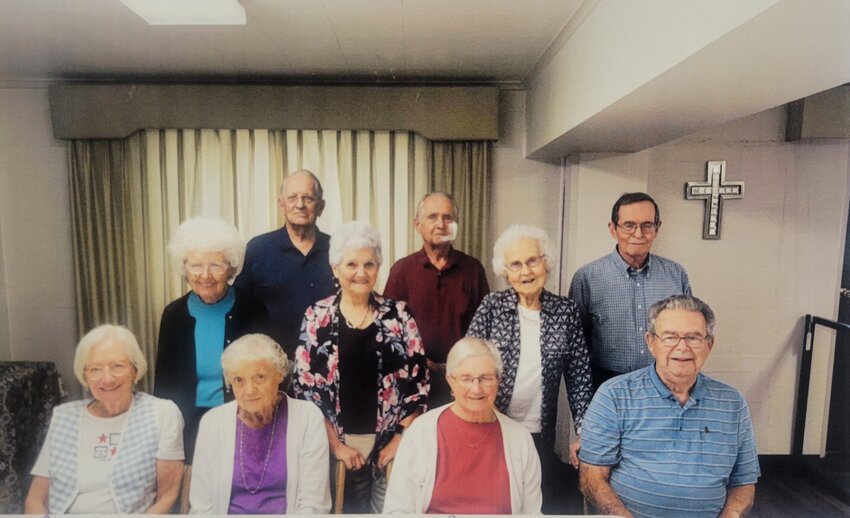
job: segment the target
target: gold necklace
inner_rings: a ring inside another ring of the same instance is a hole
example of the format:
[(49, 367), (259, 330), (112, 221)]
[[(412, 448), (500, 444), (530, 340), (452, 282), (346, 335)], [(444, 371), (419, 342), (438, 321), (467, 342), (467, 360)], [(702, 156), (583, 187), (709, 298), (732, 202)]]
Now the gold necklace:
[(372, 311), (371, 305), (369, 305), (363, 315), (358, 325), (355, 326), (351, 320), (343, 313), (343, 316), (349, 328), (356, 329), (362, 329), (365, 322), (368, 316)]

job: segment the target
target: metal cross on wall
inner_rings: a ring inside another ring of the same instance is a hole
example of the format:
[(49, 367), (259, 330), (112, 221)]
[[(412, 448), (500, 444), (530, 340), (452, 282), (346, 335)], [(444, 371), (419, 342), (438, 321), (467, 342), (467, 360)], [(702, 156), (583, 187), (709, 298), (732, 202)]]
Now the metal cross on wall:
[(741, 181), (735, 182), (725, 182), (726, 161), (708, 161), (706, 171), (706, 182), (686, 182), (685, 197), (689, 200), (705, 200), (703, 227), (703, 239), (711, 240), (720, 239), (723, 199), (739, 199), (744, 197), (745, 182)]

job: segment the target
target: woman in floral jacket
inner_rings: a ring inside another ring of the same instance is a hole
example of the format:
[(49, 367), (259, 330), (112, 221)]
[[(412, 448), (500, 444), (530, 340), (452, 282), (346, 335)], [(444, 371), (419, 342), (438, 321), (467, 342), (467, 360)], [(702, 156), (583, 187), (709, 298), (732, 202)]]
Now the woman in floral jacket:
[(419, 332), (403, 301), (396, 302), (373, 293), (381, 258), (380, 235), (369, 223), (355, 221), (346, 224), (331, 238), (329, 256), (332, 268), (341, 288), (339, 294), (319, 301), (307, 309), (302, 325), (300, 344), (295, 354), (296, 369), (293, 386), (296, 397), (312, 401), (324, 412), (331, 453), (335, 458), (345, 463), (347, 470), (344, 511), (354, 513), (381, 513), (386, 486), (385, 468), (394, 457), (404, 430), (422, 410), (429, 388), (426, 360)]

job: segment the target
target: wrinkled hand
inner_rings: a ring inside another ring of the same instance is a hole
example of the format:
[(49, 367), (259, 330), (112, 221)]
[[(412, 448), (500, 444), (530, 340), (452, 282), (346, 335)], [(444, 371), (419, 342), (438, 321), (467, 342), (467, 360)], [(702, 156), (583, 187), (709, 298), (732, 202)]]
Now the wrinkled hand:
[(348, 471), (360, 470), (365, 464), (365, 460), (359, 451), (340, 442), (333, 450), (333, 454), (336, 459), (344, 462)]
[(575, 469), (579, 469), (579, 460), (578, 455), (580, 448), (580, 436), (578, 436), (574, 442), (570, 444), (569, 449), (569, 458), (571, 466)]
[(379, 469), (385, 469), (395, 457), (399, 445), (401, 441), (401, 435), (395, 435), (391, 440), (379, 453), (377, 463)]

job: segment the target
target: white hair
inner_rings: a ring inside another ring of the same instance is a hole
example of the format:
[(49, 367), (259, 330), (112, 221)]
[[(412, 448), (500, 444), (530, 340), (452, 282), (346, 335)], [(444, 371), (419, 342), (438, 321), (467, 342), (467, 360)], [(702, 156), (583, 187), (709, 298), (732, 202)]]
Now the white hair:
[(503, 370), (503, 364), (500, 352), (493, 342), (475, 337), (467, 336), (462, 338), (453, 345), (448, 354), (446, 365), (446, 375), (452, 375), (460, 364), (465, 360), (471, 357), (480, 356), (490, 357), (494, 363), (495, 372), (498, 377), (501, 377)]
[(340, 266), (346, 251), (365, 248), (370, 249), (374, 252), (379, 267), (382, 263), (381, 236), (377, 229), (371, 224), (365, 221), (352, 221), (340, 225), (337, 230), (330, 238), (329, 251), (329, 261), (332, 267)]
[(232, 281), (241, 271), (244, 261), (246, 246), (245, 242), (240, 236), (237, 229), (231, 224), (219, 218), (203, 217), (193, 217), (180, 224), (169, 243), (168, 248), (173, 267), (185, 278), (186, 274), (186, 261), (189, 254), (195, 252), (222, 252), (231, 268), (229, 277)]
[(135, 336), (130, 330), (123, 326), (108, 324), (103, 324), (92, 329), (82, 337), (76, 348), (73, 366), (74, 374), (84, 388), (88, 389), (84, 374), (86, 366), (89, 362), (92, 348), (97, 345), (109, 341), (125, 346), (128, 358), (135, 368), (136, 374), (134, 382), (138, 381), (147, 373), (147, 362)]
[(556, 258), (554, 254), (552, 241), (544, 230), (538, 227), (529, 225), (512, 225), (501, 234), (494, 245), (492, 261), (492, 268), (494, 273), (498, 276), (506, 277), (506, 265), (504, 261), (504, 254), (506, 250), (517, 242), (523, 239), (532, 239), (536, 241), (544, 259), (548, 271), (550, 264), (556, 262)]
[(286, 354), (278, 343), (267, 335), (255, 333), (242, 336), (225, 349), (221, 356), (221, 364), (226, 386), (231, 387), (228, 373), (244, 362), (251, 361), (266, 361), (271, 365), (285, 378), (289, 373), (292, 365)]

